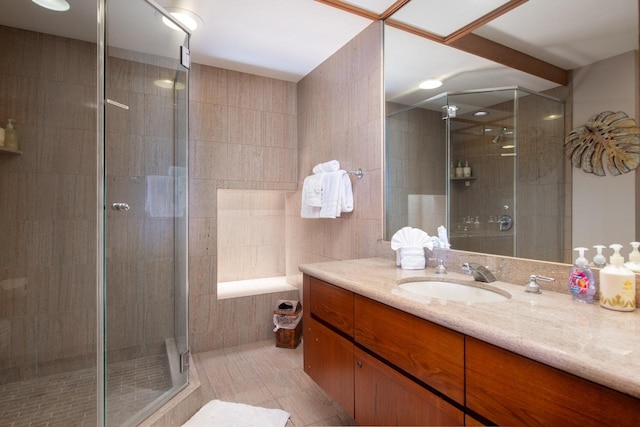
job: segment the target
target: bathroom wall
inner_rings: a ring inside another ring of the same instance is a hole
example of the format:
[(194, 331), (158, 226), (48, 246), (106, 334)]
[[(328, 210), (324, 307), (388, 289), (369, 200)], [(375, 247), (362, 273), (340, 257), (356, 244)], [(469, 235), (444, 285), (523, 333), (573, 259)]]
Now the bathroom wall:
[(218, 225), (218, 190), (223, 189), (296, 191), (298, 183), (297, 163), (296, 84), (284, 81), (192, 63), (190, 78), (190, 137), (189, 148), (190, 176), (189, 203), (190, 207), (189, 256), (190, 293), (189, 298), (191, 351), (198, 352), (266, 339), (273, 336), (272, 314), (276, 299), (298, 299), (298, 291), (217, 300), (218, 255), (217, 251)]
[(95, 44), (0, 26), (0, 122), (3, 128), (7, 118), (15, 118), (22, 156), (0, 154), (0, 312), (0, 383), (95, 365), (95, 246), (96, 224), (95, 136), (96, 54)]
[[(637, 171), (615, 176), (608, 174), (604, 177), (588, 174), (577, 168), (572, 168), (574, 185), (573, 202), (573, 247), (582, 246), (590, 248), (596, 244), (608, 245), (616, 242), (625, 246), (622, 252), (625, 258), (630, 248), (628, 243), (639, 238), (636, 222), (638, 215), (635, 209), (637, 194), (636, 179)], [(592, 116), (605, 111), (623, 111), (638, 122), (640, 112), (636, 111), (638, 92), (638, 51), (627, 53), (574, 70), (573, 86), (574, 98), (574, 117), (573, 124), (574, 128), (582, 125)]]
[[(382, 22), (374, 22), (348, 43), (301, 80), (298, 84), (298, 174), (296, 178), (299, 190), (293, 194), (288, 195), (287, 216), (287, 277), (301, 285), (301, 275), (296, 267), (302, 263), (370, 257), (376, 255), (378, 242), (382, 235), (383, 224), (382, 191), (383, 92), (382, 81)], [(310, 175), (314, 165), (331, 159), (339, 160), (342, 168), (348, 170), (362, 168), (365, 173), (360, 181), (351, 176), (354, 196), (354, 210), (336, 219), (300, 219), (301, 186), (305, 176)]]

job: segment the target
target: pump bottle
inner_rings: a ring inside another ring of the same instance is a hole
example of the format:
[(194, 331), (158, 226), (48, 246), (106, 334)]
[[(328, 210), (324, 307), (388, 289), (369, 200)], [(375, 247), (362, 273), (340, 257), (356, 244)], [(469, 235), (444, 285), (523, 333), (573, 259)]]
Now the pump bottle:
[(592, 246), (596, 249), (597, 252), (593, 259), (593, 262), (596, 267), (601, 268), (606, 266), (606, 259), (602, 253), (602, 249), (606, 248), (605, 247), (604, 245), (594, 245), (596, 246)]
[(594, 296), (596, 292), (596, 281), (593, 273), (588, 264), (587, 260), (584, 256), (584, 252), (588, 249), (583, 247), (578, 247), (573, 250), (578, 251), (579, 255), (575, 262), (574, 266), (571, 271), (569, 278), (569, 289), (572, 295), (572, 300), (584, 303), (593, 303)]
[(629, 261), (624, 264), (625, 267), (634, 272), (640, 273), (640, 252), (638, 249), (640, 246), (640, 242), (631, 242), (632, 250), (629, 255)]
[(613, 244), (609, 247), (614, 250), (614, 254), (610, 258), (610, 264), (600, 271), (600, 305), (605, 308), (618, 311), (634, 311), (636, 304), (636, 295), (635, 274), (624, 266), (624, 259), (618, 252), (623, 246), (619, 244)]

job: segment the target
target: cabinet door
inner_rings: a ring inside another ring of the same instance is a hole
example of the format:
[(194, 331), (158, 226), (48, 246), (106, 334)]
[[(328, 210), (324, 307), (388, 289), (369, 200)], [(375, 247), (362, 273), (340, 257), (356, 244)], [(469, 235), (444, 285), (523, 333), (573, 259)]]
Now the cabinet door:
[(355, 420), (358, 425), (420, 426), (455, 425), (464, 425), (464, 413), (447, 402), (393, 369), (358, 348), (355, 348)]
[(601, 426), (605, 425), (626, 426), (637, 426), (640, 419), (640, 400), (607, 388), (475, 339), (467, 337), (466, 348), (467, 407), (499, 425), (528, 426), (532, 425), (549, 426)]
[(464, 336), (458, 333), (356, 294), (355, 305), (355, 341), (401, 369), (458, 402), (464, 405)]
[(310, 317), (308, 324), (305, 325), (305, 333), (304, 337), (305, 343), (304, 351), (305, 365), (304, 370), (316, 383), (352, 417), (354, 416), (354, 381), (353, 358), (353, 344)]

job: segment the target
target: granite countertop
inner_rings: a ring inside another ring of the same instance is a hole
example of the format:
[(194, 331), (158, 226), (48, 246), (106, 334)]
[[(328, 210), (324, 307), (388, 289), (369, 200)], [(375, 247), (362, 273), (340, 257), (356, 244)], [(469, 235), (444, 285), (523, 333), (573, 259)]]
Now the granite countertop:
[(585, 304), (572, 301), (571, 295), (543, 290), (542, 294), (525, 293), (523, 284), (518, 285), (497, 281), (490, 285), (512, 294), (507, 301), (471, 304), (426, 298), (399, 291), (398, 283), (408, 279), (422, 277), (437, 280), (464, 282), (473, 281), (471, 276), (451, 272), (445, 275), (436, 275), (433, 268), (422, 270), (402, 270), (391, 260), (380, 258), (365, 259), (300, 265), (299, 269), (304, 273), (435, 323), (575, 375), (636, 397), (640, 399), (640, 311), (620, 312), (604, 309), (597, 304)]

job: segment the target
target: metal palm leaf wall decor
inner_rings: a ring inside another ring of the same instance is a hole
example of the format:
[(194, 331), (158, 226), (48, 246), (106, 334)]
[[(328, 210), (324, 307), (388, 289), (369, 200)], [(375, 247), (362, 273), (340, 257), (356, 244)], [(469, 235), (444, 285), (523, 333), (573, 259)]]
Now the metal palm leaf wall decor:
[(606, 176), (603, 164), (603, 157), (606, 157), (606, 167), (610, 174), (615, 176), (632, 171), (640, 164), (640, 129), (633, 118), (628, 117), (626, 113), (605, 111), (590, 118), (584, 125), (572, 130), (565, 139), (564, 147), (566, 155), (571, 159), (573, 166), (579, 168), (588, 173), (592, 173), (598, 176)]

